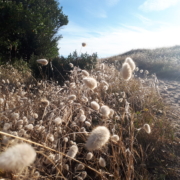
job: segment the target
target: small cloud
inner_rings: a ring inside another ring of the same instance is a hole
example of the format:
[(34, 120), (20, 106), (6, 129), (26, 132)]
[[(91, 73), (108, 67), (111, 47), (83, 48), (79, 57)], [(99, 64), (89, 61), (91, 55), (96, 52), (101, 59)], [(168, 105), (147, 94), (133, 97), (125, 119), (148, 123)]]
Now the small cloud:
[(148, 26), (153, 25), (153, 21), (150, 19), (143, 16), (139, 14), (135, 14), (136, 17), (144, 24)]
[(106, 4), (111, 7), (116, 5), (120, 0), (106, 0)]
[(92, 10), (91, 8), (91, 10), (89, 9), (85, 10), (92, 15), (92, 16), (100, 18), (107, 18), (107, 14), (105, 10), (103, 9), (96, 9)]
[(139, 6), (139, 9), (146, 12), (155, 11), (159, 11), (164, 10), (178, 3), (179, 1), (180, 3), (180, 0), (146, 0), (143, 4)]

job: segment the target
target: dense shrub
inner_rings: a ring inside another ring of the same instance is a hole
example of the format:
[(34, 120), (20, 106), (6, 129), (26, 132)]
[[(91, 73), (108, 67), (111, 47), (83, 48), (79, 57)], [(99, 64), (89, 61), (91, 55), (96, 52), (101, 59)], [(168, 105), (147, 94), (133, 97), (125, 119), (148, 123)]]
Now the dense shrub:
[(64, 81), (68, 79), (70, 72), (72, 69), (72, 67), (68, 64), (72, 63), (73, 65), (78, 67), (82, 69), (90, 70), (95, 68), (97, 61), (97, 55), (98, 54), (94, 53), (91, 55), (90, 55), (86, 53), (82, 53), (81, 56), (78, 56), (77, 52), (75, 51), (66, 58), (62, 56), (61, 57), (57, 57), (51, 60), (50, 58), (49, 62), (47, 66), (42, 66), (37, 64), (36, 59), (37, 61), (38, 57), (33, 55), (31, 58), (30, 62), (30, 66), (32, 70), (33, 74), (36, 78), (41, 78), (50, 80), (51, 79), (58, 81), (62, 85)]

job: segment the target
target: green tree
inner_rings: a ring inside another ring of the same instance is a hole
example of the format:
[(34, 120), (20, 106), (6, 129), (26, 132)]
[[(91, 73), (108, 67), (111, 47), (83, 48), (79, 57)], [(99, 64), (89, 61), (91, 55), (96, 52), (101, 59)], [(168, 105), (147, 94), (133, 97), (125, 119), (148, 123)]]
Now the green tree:
[(52, 58), (57, 56), (58, 54), (57, 42), (62, 36), (56, 33), (63, 25), (67, 25), (68, 21), (68, 17), (62, 13), (62, 7), (54, 0), (14, 0), (4, 1), (0, 0), (0, 53), (1, 57), (8, 59), (14, 60), (16, 58), (20, 59), (21, 58), (29, 60), (33, 54), (40, 57)]

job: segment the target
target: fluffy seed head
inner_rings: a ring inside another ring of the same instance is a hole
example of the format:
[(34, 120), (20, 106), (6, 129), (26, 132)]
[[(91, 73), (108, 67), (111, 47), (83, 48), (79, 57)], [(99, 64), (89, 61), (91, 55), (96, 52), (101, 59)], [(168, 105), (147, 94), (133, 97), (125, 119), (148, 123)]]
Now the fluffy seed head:
[(81, 176), (84, 180), (87, 176), (87, 172), (86, 171), (82, 171), (81, 174)]
[(41, 104), (42, 102), (45, 106), (49, 106), (50, 103), (47, 99), (43, 98), (41, 100)]
[(125, 60), (125, 62), (129, 64), (131, 68), (132, 71), (134, 71), (136, 67), (135, 62), (129, 57), (128, 56)]
[(72, 68), (75, 66), (71, 63), (69, 63), (69, 66)]
[(69, 95), (68, 100), (76, 100), (76, 95)]
[(83, 164), (78, 164), (76, 170), (83, 170), (85, 167)]
[(4, 103), (4, 99), (2, 98), (0, 98), (0, 104), (3, 104)]
[(3, 127), (4, 132), (5, 131), (9, 130), (10, 127), (11, 129), (12, 124), (8, 123), (5, 123)]
[(100, 112), (101, 113), (103, 117), (108, 117), (110, 114), (110, 108), (108, 106), (104, 105), (102, 107), (101, 105)]
[(47, 65), (48, 63), (49, 62), (45, 59), (39, 59), (35, 61), (38, 61), (36, 62), (42, 65)]
[(143, 128), (149, 135), (151, 133), (151, 129), (149, 124), (144, 124)]
[(61, 124), (62, 123), (62, 119), (59, 117), (56, 118), (52, 121), (57, 125)]
[(99, 165), (102, 167), (106, 167), (106, 162), (104, 158), (100, 157), (99, 160)]
[(89, 88), (93, 90), (97, 87), (97, 82), (94, 78), (90, 77), (85, 77), (87, 78), (83, 78), (83, 81), (85, 85)]
[(108, 115), (112, 118), (114, 114), (114, 110), (112, 109), (110, 109), (110, 114)]
[(82, 47), (85, 47), (86, 45), (87, 44), (83, 42), (82, 45)]
[(92, 126), (91, 125), (91, 123), (89, 121), (85, 121), (85, 125), (88, 127)]
[(96, 101), (92, 101), (91, 104), (91, 108), (95, 110), (99, 110), (100, 106), (99, 105)]
[(79, 122), (84, 122), (86, 120), (86, 116), (82, 114), (79, 119)]
[(86, 159), (87, 160), (91, 160), (93, 157), (93, 153), (89, 152), (88, 154), (87, 152)]
[(109, 130), (104, 126), (99, 126), (95, 128), (91, 133), (86, 143), (86, 145), (87, 149), (91, 151), (92, 150), (100, 149), (101, 147), (105, 145), (108, 140), (109, 140), (110, 134)]
[(74, 158), (76, 155), (78, 151), (78, 149), (77, 145), (72, 145), (67, 153), (67, 155), (71, 157), (72, 158)]
[(111, 140), (115, 142), (119, 141), (119, 136), (117, 135), (112, 135), (111, 138)]
[(81, 72), (83, 76), (89, 76), (89, 74), (86, 70), (82, 70)]
[(33, 130), (34, 127), (33, 124), (29, 124), (24, 127), (29, 130)]
[(121, 70), (121, 74), (123, 78), (124, 79), (128, 81), (131, 77), (132, 75), (132, 70), (129, 64), (125, 62), (126, 63), (123, 63)]
[(34, 162), (36, 156), (36, 152), (35, 151), (29, 144), (23, 143), (21, 144), (17, 144), (11, 147), (10, 147), (4, 152), (0, 154), (0, 169), (6, 170), (9, 171), (18, 171), (22, 170), (27, 166)]

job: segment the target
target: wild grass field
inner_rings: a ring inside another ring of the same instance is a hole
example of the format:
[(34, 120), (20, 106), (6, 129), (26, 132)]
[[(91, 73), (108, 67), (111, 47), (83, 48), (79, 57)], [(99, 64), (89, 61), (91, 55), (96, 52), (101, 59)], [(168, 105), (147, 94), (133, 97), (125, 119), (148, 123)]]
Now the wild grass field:
[[(155, 72), (155, 68), (158, 63), (163, 67), (171, 64), (175, 71), (180, 62), (179, 57), (178, 47), (175, 47), (166, 52), (166, 49), (146, 50), (131, 51), (124, 55), (109, 58), (108, 63), (105, 59), (103, 63), (99, 62), (94, 70), (86, 71), (70, 64), (71, 69), (69, 78), (62, 87), (56, 81), (42, 80), (37, 80), (33, 78), (30, 71), (19, 68), (18, 70), (10, 65), (0, 65), (0, 72), (1, 79), (0, 84), (0, 137), (1, 141), (0, 145), (0, 177), (4, 179), (25, 179), (23, 180), (36, 179), (59, 180), (64, 179), (71, 180), (75, 179), (80, 180), (134, 180), (176, 180), (180, 179), (180, 156), (179, 152), (180, 144), (180, 140), (176, 135), (176, 131), (172, 125), (167, 114), (171, 111), (171, 107), (166, 104), (158, 92), (158, 73), (151, 75), (150, 74)], [(132, 58), (138, 68), (132, 70), (131, 66), (122, 63), (129, 56)], [(172, 61), (173, 65), (167, 60), (172, 58), (177, 51), (176, 61)], [(142, 57), (148, 54), (147, 63)], [(159, 57), (163, 53), (165, 54), (164, 59)], [(140, 68), (144, 70), (144, 73), (139, 73)], [(165, 74), (165, 70), (163, 70), (161, 75)], [(179, 70), (178, 68), (178, 73), (173, 75), (177, 77)]]
[(178, 82), (180, 79), (180, 46), (175, 46), (171, 47), (164, 48), (148, 49), (142, 49), (132, 50), (125, 53), (107, 58), (102, 59), (108, 62), (106, 63), (114, 63), (114, 61), (121, 63), (119, 64), (121, 65), (125, 58), (129, 56), (130, 57), (134, 60), (139, 68), (148, 70), (151, 73), (156, 73), (157, 77), (163, 79), (177, 80)]

